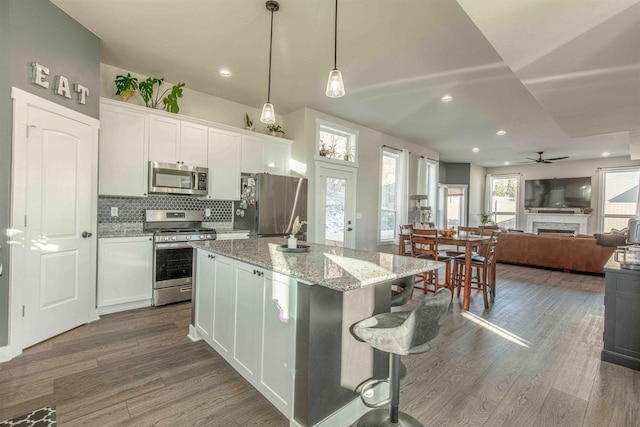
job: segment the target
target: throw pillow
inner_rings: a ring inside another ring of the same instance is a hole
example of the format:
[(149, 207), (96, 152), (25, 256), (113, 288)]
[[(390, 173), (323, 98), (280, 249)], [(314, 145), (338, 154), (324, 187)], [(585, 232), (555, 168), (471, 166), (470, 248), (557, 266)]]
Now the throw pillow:
[(610, 234), (607, 233), (603, 234), (593, 234), (596, 239), (596, 243), (601, 246), (608, 247), (614, 247), (621, 246), (626, 244), (626, 236), (617, 234)]

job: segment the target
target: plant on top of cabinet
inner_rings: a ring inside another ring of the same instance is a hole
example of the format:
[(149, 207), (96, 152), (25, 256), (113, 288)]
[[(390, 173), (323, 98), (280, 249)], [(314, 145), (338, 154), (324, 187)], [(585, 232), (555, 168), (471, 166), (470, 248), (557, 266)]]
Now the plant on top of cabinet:
[[(144, 101), (146, 106), (150, 108), (157, 108), (161, 100), (164, 105), (164, 109), (169, 112), (175, 113), (179, 113), (178, 98), (182, 98), (182, 89), (185, 85), (184, 81), (175, 85), (170, 89), (166, 89), (162, 94), (158, 94), (165, 78), (153, 78), (149, 77), (145, 81), (138, 84), (138, 90)], [(171, 89), (171, 93), (165, 97), (165, 94)]]
[(124, 101), (126, 101), (133, 96), (138, 88), (138, 81), (136, 77), (132, 77), (128, 72), (127, 76), (121, 75), (117, 75), (115, 80), (116, 90), (116, 95), (120, 96)]
[(253, 122), (252, 118), (247, 114), (249, 113), (245, 113), (245, 121), (246, 127), (245, 127), (247, 130), (254, 131), (255, 129), (254, 125), (253, 127)]
[(281, 126), (276, 124), (272, 124), (274, 125), (268, 125), (267, 128), (272, 136), (280, 136), (280, 134), (284, 135), (285, 133)]
[[(162, 100), (164, 110), (173, 113), (179, 113), (178, 98), (183, 97), (183, 88), (185, 83), (181, 82), (167, 89), (160, 95), (160, 88), (164, 82), (164, 78), (148, 78), (142, 82), (138, 82), (137, 78), (131, 76), (129, 72), (127, 76), (121, 75), (116, 76), (115, 80), (116, 90), (116, 95), (120, 96), (124, 101), (128, 100), (138, 91), (144, 102), (146, 107), (157, 109), (160, 102)], [(166, 95), (169, 90), (170, 94)]]

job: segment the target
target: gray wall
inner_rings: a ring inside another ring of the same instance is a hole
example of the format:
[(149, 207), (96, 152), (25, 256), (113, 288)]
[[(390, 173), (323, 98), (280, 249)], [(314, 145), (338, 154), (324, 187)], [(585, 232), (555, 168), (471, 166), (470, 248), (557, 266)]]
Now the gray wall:
[[(446, 184), (469, 185), (470, 181), (470, 169), (471, 165), (468, 163), (452, 163), (440, 162), (440, 183)], [(442, 173), (444, 168), (444, 175)]]
[[(47, 0), (0, 0), (0, 246), (0, 261), (4, 266), (4, 274), (0, 278), (0, 346), (7, 345), (8, 325), (8, 257), (5, 230), (9, 227), (10, 195), (12, 104), (10, 97), (11, 85), (92, 117), (99, 118), (100, 71), (100, 40), (95, 36)], [(85, 105), (78, 104), (75, 97), (68, 99), (55, 95), (51, 91), (31, 83), (31, 62), (37, 62), (49, 68), (51, 87), (55, 84), (55, 77), (61, 74), (68, 78), (71, 84), (80, 83), (91, 91)]]

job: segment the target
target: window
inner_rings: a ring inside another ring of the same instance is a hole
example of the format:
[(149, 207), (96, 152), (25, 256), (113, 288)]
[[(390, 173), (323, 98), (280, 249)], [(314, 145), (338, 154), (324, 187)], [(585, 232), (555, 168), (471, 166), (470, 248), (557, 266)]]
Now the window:
[(357, 152), (356, 147), (357, 133), (347, 129), (343, 129), (333, 124), (318, 121), (317, 126), (318, 156), (322, 161), (327, 159), (344, 163), (357, 163)]
[(489, 211), (492, 221), (500, 227), (508, 229), (513, 228), (517, 228), (517, 212), (519, 188), (519, 175), (499, 175), (490, 177), (489, 199)]
[(440, 188), (440, 199), (439, 206), (440, 212), (439, 219), (440, 217), (439, 226), (442, 228), (458, 227), (467, 224), (467, 213), (466, 202), (467, 198), (466, 194), (467, 190), (467, 185), (458, 185), (444, 184), (439, 186)]
[(620, 229), (627, 227), (628, 220), (635, 216), (638, 199), (638, 188), (640, 180), (640, 168), (626, 168), (628, 169), (611, 170), (602, 172), (602, 194), (601, 231), (608, 232), (613, 228)]
[(432, 208), (425, 215), (425, 221), (434, 221), (437, 219), (435, 218), (438, 183), (437, 176), (437, 163), (434, 161), (426, 159), (423, 155), (418, 158), (418, 170), (417, 195), (427, 195), (429, 199), (421, 202), (421, 206)]
[(402, 152), (386, 147), (382, 147), (381, 164), (380, 217), (380, 226), (379, 239), (381, 243), (395, 241), (398, 225), (401, 194), (402, 160), (401, 156)]

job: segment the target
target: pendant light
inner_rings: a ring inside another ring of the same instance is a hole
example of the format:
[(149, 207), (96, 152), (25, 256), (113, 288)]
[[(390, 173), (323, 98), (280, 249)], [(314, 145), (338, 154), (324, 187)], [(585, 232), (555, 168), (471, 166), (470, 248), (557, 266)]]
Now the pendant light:
[(337, 26), (338, 4), (338, 0), (335, 0), (335, 14), (334, 37), (334, 67), (329, 74), (326, 92), (326, 96), (333, 98), (338, 98), (344, 96), (345, 92), (344, 85), (341, 73), (337, 68)]
[(262, 111), (260, 119), (261, 122), (267, 124), (275, 124), (276, 120), (275, 111), (273, 106), (270, 102), (271, 69), (272, 59), (272, 50), (273, 28), (273, 13), (279, 10), (279, 3), (276, 1), (270, 0), (266, 2), (266, 6), (267, 10), (271, 12), (271, 23), (270, 38), (269, 61), (268, 93), (267, 101), (264, 105)]

